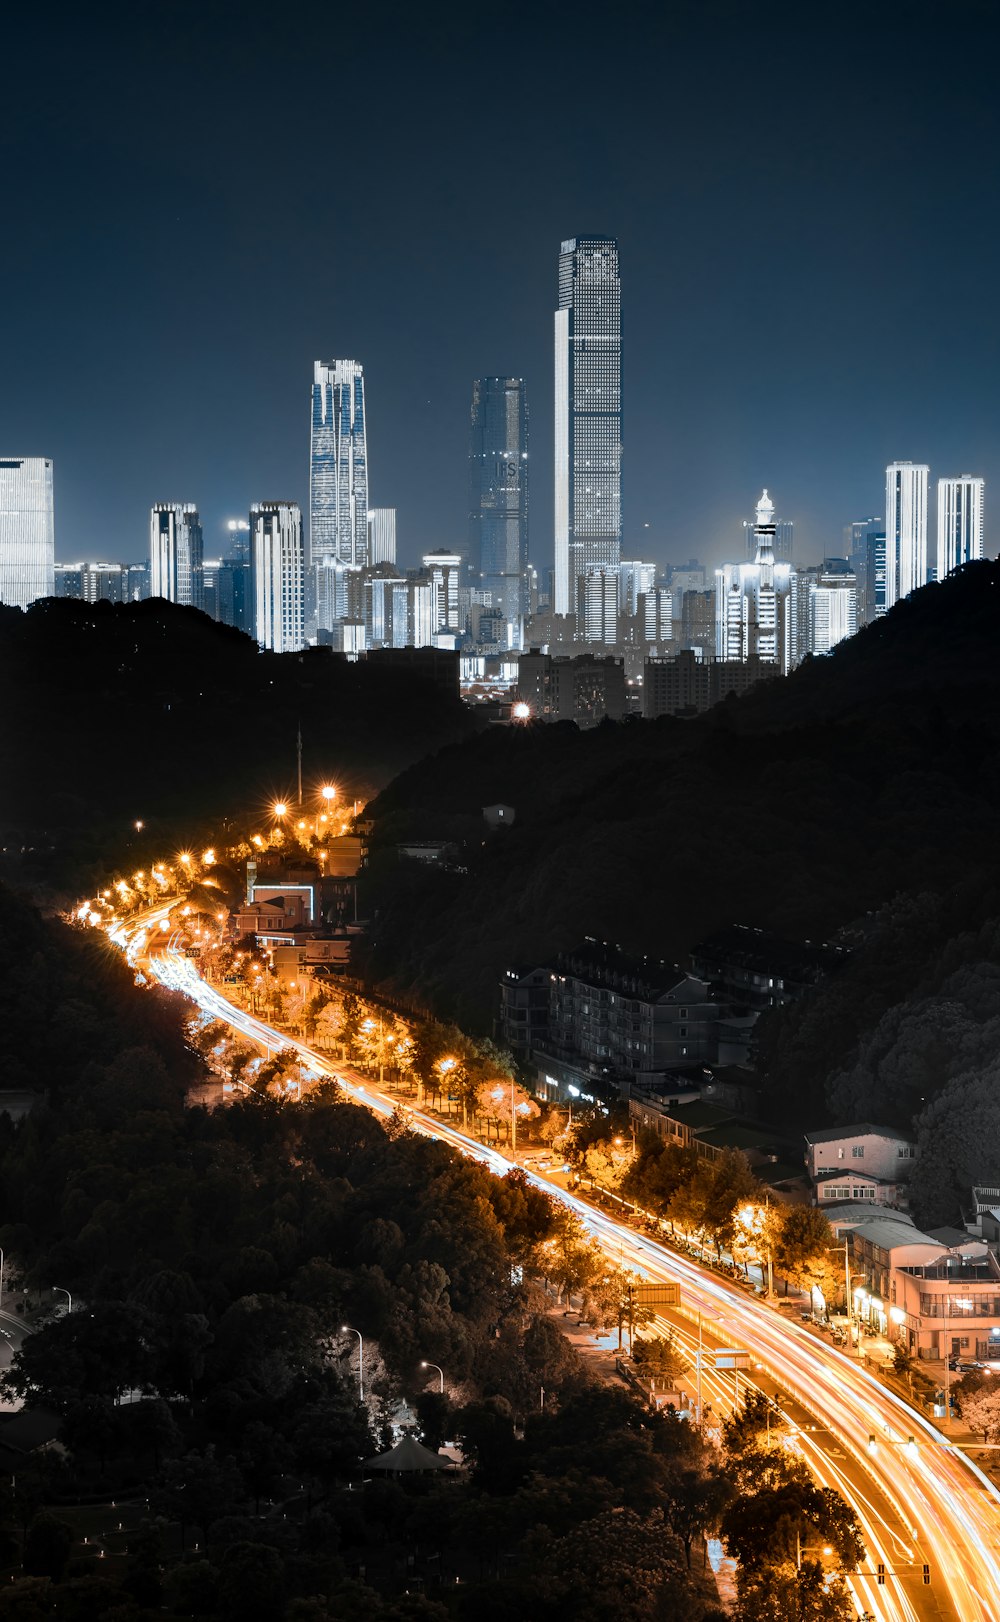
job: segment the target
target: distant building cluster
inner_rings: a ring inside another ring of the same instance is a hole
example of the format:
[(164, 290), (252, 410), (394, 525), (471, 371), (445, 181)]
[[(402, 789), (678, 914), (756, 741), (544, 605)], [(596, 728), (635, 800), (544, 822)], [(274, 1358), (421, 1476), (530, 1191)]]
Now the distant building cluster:
[(967, 474), (937, 480), (936, 530), (931, 536), (928, 465), (897, 460), (886, 468), (884, 516), (859, 519), (844, 528), (841, 551), (808, 568), (797, 558), (795, 523), (779, 514), (766, 488), (734, 541), (732, 560), (708, 569), (696, 559), (664, 570), (634, 553), (623, 556), (622, 286), (619, 247), (613, 237), (572, 237), (559, 245), (554, 323), (553, 505), (550, 567), (533, 564), (529, 548), (529, 404), (523, 376), (490, 374), (473, 380), (469, 421), (467, 526), (424, 554), (418, 568), (397, 563), (397, 509), (379, 505), (370, 473), (365, 371), (360, 360), (315, 360), (311, 388), (307, 508), (292, 500), (258, 500), (230, 523), (222, 556), (206, 557), (201, 515), (193, 501), (160, 501), (151, 507), (146, 564), (93, 561), (54, 563), (53, 461), (38, 457), (0, 458), (0, 601), (23, 607), (53, 593), (89, 601), (131, 601), (150, 595), (192, 607), (253, 636), (261, 648), (281, 653), (322, 644), (353, 658), (371, 651), (431, 648), (458, 654), (465, 697), (515, 707), (516, 718), (592, 723), (629, 714), (686, 716), (832, 649), (914, 590), (984, 555), (984, 480)]

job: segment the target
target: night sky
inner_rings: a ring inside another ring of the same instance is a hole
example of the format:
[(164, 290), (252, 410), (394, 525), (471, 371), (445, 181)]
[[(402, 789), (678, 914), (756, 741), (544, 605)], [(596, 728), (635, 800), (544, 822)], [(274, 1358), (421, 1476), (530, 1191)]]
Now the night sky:
[(151, 501), (196, 500), (209, 556), (220, 551), (223, 522), (259, 498), (308, 500), (308, 409), (313, 359), (352, 356), (366, 367), (371, 503), (398, 506), (401, 562), (465, 536), (467, 418), (473, 377), (498, 371), (526, 377), (532, 418), (532, 560), (552, 562), (552, 323), (560, 239), (595, 232), (620, 239), (623, 283), (625, 553), (662, 561), (730, 555), (762, 484), (800, 531), (806, 558), (838, 550), (844, 521), (883, 510), (883, 465), (894, 456), (929, 461), (932, 475), (977, 472), (987, 476), (987, 547), (995, 553), (1000, 495), (998, 412), (998, 11), (993, 3), (819, 8), (737, 4), (466, 6), (156, 4), (8, 10), (3, 27), (0, 453), (55, 457), (57, 557), (144, 557)]

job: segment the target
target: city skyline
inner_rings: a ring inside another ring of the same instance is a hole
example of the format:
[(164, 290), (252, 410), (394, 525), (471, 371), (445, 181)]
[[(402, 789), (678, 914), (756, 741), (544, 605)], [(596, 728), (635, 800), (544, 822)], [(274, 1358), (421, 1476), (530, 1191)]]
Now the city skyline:
[[(507, 66), (523, 113), (508, 129), (511, 186), (503, 235), (486, 231), (466, 205), (480, 185), (481, 152), (448, 140), (476, 106), (485, 21), (445, 41), (404, 19), (388, 66), (382, 30), (355, 19), (337, 24), (336, 42), (356, 62), (340, 108), (348, 121), (376, 81), (391, 115), (365, 134), (369, 183), (355, 195), (325, 196), (321, 83), (333, 25), (321, 20), (306, 40), (269, 28), (253, 3), (236, 37), (219, 18), (177, 12), (170, 28), (110, 33), (73, 19), (44, 45), (52, 110), (25, 103), (26, 84), (14, 83), (5, 115), (20, 252), (4, 266), (5, 379), (0, 444), (56, 462), (59, 557), (141, 557), (149, 503), (163, 490), (197, 500), (212, 553), (224, 521), (269, 489), (309, 502), (302, 444), (302, 380), (318, 354), (357, 355), (369, 380), (379, 503), (399, 510), (400, 562), (414, 564), (428, 547), (461, 545), (465, 529), (468, 388), (477, 375), (521, 375), (533, 405), (533, 551), (541, 564), (550, 559), (553, 254), (573, 233), (606, 232), (618, 240), (627, 277), (624, 555), (723, 561), (746, 514), (744, 491), (774, 486), (807, 558), (832, 552), (845, 522), (881, 507), (881, 469), (895, 458), (926, 462), (938, 473), (1000, 479), (993, 382), (997, 329), (992, 294), (1000, 266), (998, 230), (981, 208), (996, 117), (985, 55), (967, 62), (961, 88), (940, 77), (941, 52), (976, 30), (977, 9), (965, 3), (934, 15), (934, 28), (896, 29), (891, 6), (874, 18), (848, 9), (818, 55), (785, 8), (690, 7), (601, 30), (608, 117), (579, 131), (557, 116), (550, 88), (583, 70), (582, 43), (568, 43), (544, 15)], [(268, 130), (222, 112), (254, 71), (266, 38), (270, 65), (294, 89), (302, 117)], [(182, 64), (191, 115), (169, 129), (151, 118), (138, 87)], [(762, 60), (783, 94), (778, 122), (746, 118), (747, 60)], [(974, 221), (971, 250), (956, 256), (933, 224), (943, 197)], [(52, 389), (69, 353), (89, 381), (83, 417), (69, 390)], [(195, 247), (181, 270), (158, 251), (165, 219)], [(11, 21), (11, 50), (31, 57), (37, 25), (21, 15)], [(873, 98), (863, 67), (890, 51), (896, 68)], [(137, 356), (158, 385), (130, 415)], [(658, 90), (664, 61), (684, 62), (665, 111)], [(776, 246), (748, 256), (734, 247), (758, 238)], [(103, 219), (93, 253), (77, 250)], [(933, 127), (916, 109), (935, 104)]]

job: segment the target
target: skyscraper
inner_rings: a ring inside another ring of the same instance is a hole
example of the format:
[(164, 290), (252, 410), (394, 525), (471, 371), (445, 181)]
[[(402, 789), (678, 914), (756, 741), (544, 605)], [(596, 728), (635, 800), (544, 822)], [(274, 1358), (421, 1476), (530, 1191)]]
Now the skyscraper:
[(363, 368), (354, 360), (336, 360), (326, 363), (315, 361), (312, 400), (309, 545), (311, 565), (339, 563), (360, 568), (368, 562), (368, 485), (365, 402)]
[(396, 508), (374, 508), (368, 512), (368, 562), (370, 566), (385, 564), (396, 565)]
[(943, 580), (953, 569), (983, 557), (984, 478), (967, 475), (939, 479), (937, 489), (937, 580)]
[(886, 609), (927, 582), (927, 528), (928, 466), (905, 461), (890, 463), (886, 469), (886, 578), (885, 588)]
[(555, 478), (554, 525), (555, 560), (553, 612), (564, 615), (572, 612), (576, 597), (575, 578), (591, 567), (617, 568), (620, 561), (622, 511), (621, 494), (621, 316), (619, 252), (614, 239), (580, 238), (562, 242), (559, 264), (559, 306), (555, 315)]
[(51, 459), (39, 457), (0, 458), (0, 603), (25, 608), (38, 599), (54, 595), (53, 463)]
[[(790, 520), (776, 520), (774, 527), (773, 555), (776, 562), (783, 561), (789, 562), (793, 560), (794, 540), (794, 523)], [(747, 558), (751, 561), (756, 561), (757, 546), (756, 521), (752, 520), (743, 522), (744, 539)]]
[(437, 549), (423, 556), (422, 562), (433, 587), (437, 622), (433, 632), (444, 631), (458, 633), (462, 628), (459, 615), (459, 588), (462, 560), (460, 553)]
[(765, 488), (755, 510), (755, 561), (728, 565), (716, 570), (716, 658), (727, 661), (755, 659), (776, 666), (786, 674), (796, 660), (795, 621), (796, 617), (795, 570), (788, 561), (775, 562), (773, 547), (775, 529), (773, 504)]
[(197, 508), (193, 503), (157, 503), (150, 511), (150, 597), (161, 597), (173, 602), (199, 608), (203, 607), (202, 567), (203, 563), (203, 536)]
[(475, 583), (491, 597), (492, 606), (501, 611), (507, 626), (506, 647), (521, 647), (523, 621), (527, 611), (525, 574), (528, 562), (528, 411), (524, 382), (520, 378), (488, 377), (475, 380), (473, 387), (470, 440), (469, 565)]
[(253, 504), (250, 511), (250, 552), (254, 607), (254, 636), (260, 647), (276, 652), (296, 652), (304, 646), (303, 580), (304, 568), (302, 517), (298, 504), (287, 502), (263, 502)]

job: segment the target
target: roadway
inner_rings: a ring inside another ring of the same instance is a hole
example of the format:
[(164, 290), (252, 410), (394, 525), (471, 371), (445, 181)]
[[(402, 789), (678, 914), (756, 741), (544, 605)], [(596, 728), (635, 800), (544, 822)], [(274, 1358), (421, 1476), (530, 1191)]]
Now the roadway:
[[(529, 1179), (574, 1210), (610, 1256), (650, 1281), (673, 1281), (681, 1285), (681, 1308), (668, 1314), (689, 1357), (695, 1353), (699, 1327), (706, 1349), (726, 1345), (748, 1350), (753, 1364), (743, 1375), (776, 1399), (787, 1441), (811, 1467), (820, 1482), (839, 1490), (859, 1515), (868, 1554), (864, 1568), (849, 1580), (858, 1611), (885, 1622), (1000, 1622), (1000, 1494), (990, 1480), (916, 1409), (884, 1386), (847, 1353), (827, 1344), (765, 1304), (530, 1169)], [(315, 1076), (335, 1076), (351, 1099), (387, 1118), (399, 1102), (351, 1071), (233, 1004), (200, 976), (195, 961), (185, 958), (158, 927), (170, 909), (165, 907), (110, 931), (134, 964), (140, 955), (156, 977), (253, 1042), (271, 1049), (291, 1047)], [(496, 1148), (483, 1145), (429, 1114), (410, 1108), (411, 1126), (505, 1175), (515, 1163)], [(703, 1372), (704, 1400), (718, 1409), (733, 1401), (733, 1375), (714, 1372), (707, 1361)], [(886, 1569), (885, 1586), (877, 1584), (876, 1564)], [(923, 1565), (930, 1566), (931, 1586), (923, 1585)], [(147, 944), (167, 944), (146, 958)]]

